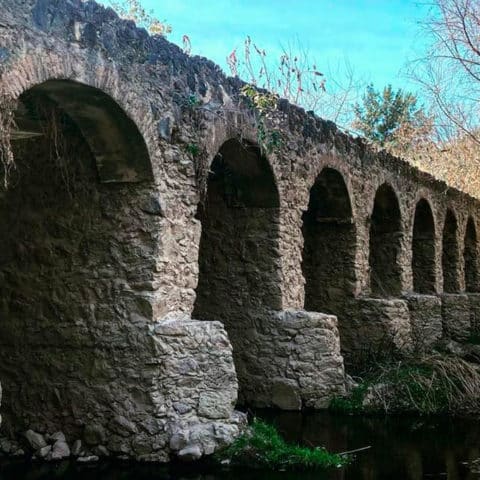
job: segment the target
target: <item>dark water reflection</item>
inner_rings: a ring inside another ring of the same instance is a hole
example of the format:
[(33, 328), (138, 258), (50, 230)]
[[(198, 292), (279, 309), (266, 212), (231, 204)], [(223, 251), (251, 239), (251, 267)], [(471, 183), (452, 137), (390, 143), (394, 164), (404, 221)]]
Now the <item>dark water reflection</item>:
[(180, 466), (164, 467), (160, 466), (104, 463), (98, 465), (80, 466), (74, 463), (66, 463), (54, 466), (20, 462), (7, 462), (0, 460), (0, 480), (48, 480), (52, 479), (71, 480), (171, 480), (175, 479), (196, 480), (251, 480), (256, 479), (277, 480), (375, 480), (379, 479), (404, 480), (433, 479), (461, 480), (480, 479), (480, 475), (471, 475), (462, 463), (480, 457), (480, 424), (479, 420), (439, 418), (428, 419), (399, 417), (359, 417), (339, 416), (326, 413), (289, 413), (259, 412), (259, 415), (274, 423), (289, 440), (308, 445), (325, 445), (332, 451), (341, 452), (372, 445), (371, 449), (358, 454), (354, 463), (346, 469), (323, 473), (316, 472), (302, 473), (243, 471), (216, 471), (207, 465), (198, 465), (188, 468)]

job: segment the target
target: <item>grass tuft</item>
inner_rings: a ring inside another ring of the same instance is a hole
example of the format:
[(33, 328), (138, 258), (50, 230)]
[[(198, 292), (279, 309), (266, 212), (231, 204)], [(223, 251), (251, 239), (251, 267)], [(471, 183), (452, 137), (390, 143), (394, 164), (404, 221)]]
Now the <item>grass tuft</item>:
[(391, 413), (417, 413), (425, 415), (445, 413), (452, 414), (478, 414), (480, 410), (480, 368), (476, 365), (451, 355), (432, 354), (418, 359), (411, 359), (385, 365), (378, 365), (375, 371), (366, 375), (358, 387), (354, 389), (349, 397), (334, 399), (330, 405), (330, 409), (344, 413), (380, 412)]
[(332, 454), (322, 447), (309, 448), (287, 443), (278, 432), (275, 427), (255, 418), (252, 423), (242, 435), (231, 445), (217, 455), (217, 459), (221, 461), (227, 460), (231, 465), (246, 468), (260, 468), (272, 470), (297, 470), (318, 469), (339, 468), (348, 464), (350, 459), (347, 455)]

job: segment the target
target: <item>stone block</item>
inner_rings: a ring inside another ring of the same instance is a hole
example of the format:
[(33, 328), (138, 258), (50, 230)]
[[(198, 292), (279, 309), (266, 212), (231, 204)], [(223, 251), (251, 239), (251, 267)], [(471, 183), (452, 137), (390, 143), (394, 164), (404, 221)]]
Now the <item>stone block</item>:
[(468, 293), (467, 296), (469, 300), (470, 310), (470, 319), (471, 333), (475, 335), (480, 335), (480, 294), (472, 293)]
[(408, 303), (414, 348), (416, 352), (429, 352), (442, 337), (443, 328), (442, 321), (442, 301), (439, 297), (432, 295), (427, 295), (413, 294), (405, 297)]
[(340, 331), (341, 344), (347, 367), (354, 369), (364, 366), (364, 364), (409, 353), (413, 347), (411, 331), (410, 318), (407, 301), (403, 299), (368, 298), (351, 299), (343, 314), (343, 321)]
[(468, 338), (471, 334), (471, 303), (467, 294), (443, 294), (441, 297), (441, 310), (443, 322), (444, 335), (457, 341), (462, 341)]
[[(345, 376), (343, 358), (340, 352), (340, 342), (336, 316), (302, 310), (283, 310), (285, 311), (270, 312), (262, 319), (261, 326), (255, 331), (255, 335), (250, 335), (248, 347), (241, 352), (242, 365), (240, 381), (244, 385), (242, 401), (257, 407), (271, 407), (289, 410), (298, 410), (303, 407), (322, 408), (327, 407), (332, 397), (345, 393)], [(255, 352), (261, 352), (260, 356)]]

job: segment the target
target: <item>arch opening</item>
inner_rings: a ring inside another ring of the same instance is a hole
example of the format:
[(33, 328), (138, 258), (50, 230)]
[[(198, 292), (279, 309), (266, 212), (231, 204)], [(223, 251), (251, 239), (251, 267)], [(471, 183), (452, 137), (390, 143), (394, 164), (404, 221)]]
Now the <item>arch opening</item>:
[(443, 282), (443, 291), (446, 293), (458, 293), (460, 290), (459, 277), (458, 273), (459, 269), (459, 260), (458, 231), (458, 225), (456, 217), (452, 210), (448, 209), (446, 213), (442, 239), (442, 260)]
[(152, 171), (148, 150), (144, 139), (135, 123), (111, 97), (97, 88), (69, 80), (49, 80), (33, 87), (21, 95), (16, 116), (17, 129), (13, 134), (14, 138), (22, 138), (45, 134), (45, 125), (51, 122), (52, 110), (59, 109), (67, 115), (80, 131), (95, 159), (100, 182), (136, 182), (152, 179)]
[(375, 196), (369, 235), (369, 250), (370, 286), (372, 295), (384, 297), (398, 296), (401, 292), (401, 270), (398, 260), (401, 249), (403, 234), (401, 226), (401, 214), (397, 197), (391, 186), (383, 183), (378, 189)]
[[(155, 252), (154, 240), (140, 214), (132, 219), (132, 205), (140, 204), (147, 187), (129, 183), (112, 185), (99, 183), (98, 156), (112, 153), (114, 139), (104, 139), (112, 130), (97, 132), (117, 111), (110, 110), (112, 99), (105, 103), (104, 94), (88, 98), (89, 87), (77, 85), (63, 89), (64, 81), (43, 84), (24, 93), (20, 98), (20, 109), (17, 113), (18, 128), (12, 145), (16, 167), (10, 177), (9, 187), (0, 195), (0, 273), (0, 377), (3, 389), (2, 410), (2, 429), (12, 435), (30, 429), (51, 433), (60, 430), (72, 438), (82, 438), (83, 428), (92, 418), (108, 433), (108, 422), (117, 414), (136, 424), (137, 413), (128, 405), (139, 392), (135, 361), (139, 346), (127, 346), (138, 326), (132, 325), (131, 316), (148, 319), (144, 298), (135, 294), (135, 285), (150, 280)], [(126, 158), (135, 150), (121, 151), (127, 145), (132, 146), (137, 140), (125, 139), (116, 147), (115, 159)], [(92, 107), (94, 116), (104, 116), (85, 128)], [(80, 111), (70, 115), (71, 109), (81, 102)], [(125, 399), (123, 406), (117, 399)]]
[(435, 263), (435, 229), (433, 215), (430, 205), (426, 199), (421, 199), (416, 205), (413, 229), (412, 250), (412, 261), (413, 287), (415, 292), (423, 294), (433, 294), (436, 292)]
[(304, 240), (302, 267), (305, 280), (305, 310), (329, 313), (341, 315), (347, 297), (353, 297), (355, 289), (355, 261), (356, 237), (349, 194), (346, 185), (342, 176), (338, 171), (331, 168), (324, 168), (311, 188), (308, 208), (303, 217), (303, 225), (302, 229)]
[(271, 310), (281, 310), (281, 266), (278, 242), (279, 230), (279, 196), (271, 167), (256, 145), (232, 139), (223, 144), (211, 165), (207, 185), (207, 196), (204, 204), (199, 207), (198, 216), (202, 225), (199, 253), (199, 277), (193, 314), (198, 320), (218, 320), (224, 324), (233, 346), (233, 354), (240, 387), (239, 398), (240, 403), (254, 403), (260, 396), (268, 366), (260, 370), (257, 350), (266, 348), (258, 343), (261, 336), (258, 331)]
[(465, 288), (466, 292), (479, 292), (478, 259), (478, 240), (474, 221), (472, 217), (469, 217), (467, 223), (464, 242), (464, 255), (465, 283)]

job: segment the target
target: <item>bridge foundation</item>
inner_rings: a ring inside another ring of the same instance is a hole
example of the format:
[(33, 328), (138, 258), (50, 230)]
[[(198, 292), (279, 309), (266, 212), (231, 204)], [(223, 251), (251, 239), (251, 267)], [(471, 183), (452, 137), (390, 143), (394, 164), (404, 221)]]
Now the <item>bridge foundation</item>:
[(412, 336), (409, 311), (407, 302), (402, 299), (392, 299), (370, 298), (364, 297), (350, 300), (343, 314), (343, 326), (340, 330), (342, 345), (346, 366), (355, 370), (372, 361), (378, 361), (403, 354), (412, 350)]
[(419, 353), (429, 352), (442, 337), (442, 302), (440, 298), (433, 295), (412, 294), (405, 297), (408, 304), (411, 325), (414, 350)]
[(340, 341), (336, 316), (300, 310), (287, 310), (271, 313), (257, 322), (254, 328), (228, 331), (234, 350), (234, 355), (241, 393), (240, 402), (257, 407), (272, 407), (287, 410), (298, 410), (303, 407), (316, 408), (326, 408), (333, 396), (345, 394), (345, 375), (343, 361), (340, 351)]
[(470, 312), (470, 319), (471, 333), (474, 335), (480, 335), (480, 294), (476, 293), (468, 293), (467, 296), (469, 300)]
[(441, 310), (442, 314), (444, 335), (457, 341), (465, 341), (471, 334), (472, 299), (466, 294), (443, 294), (441, 297)]

